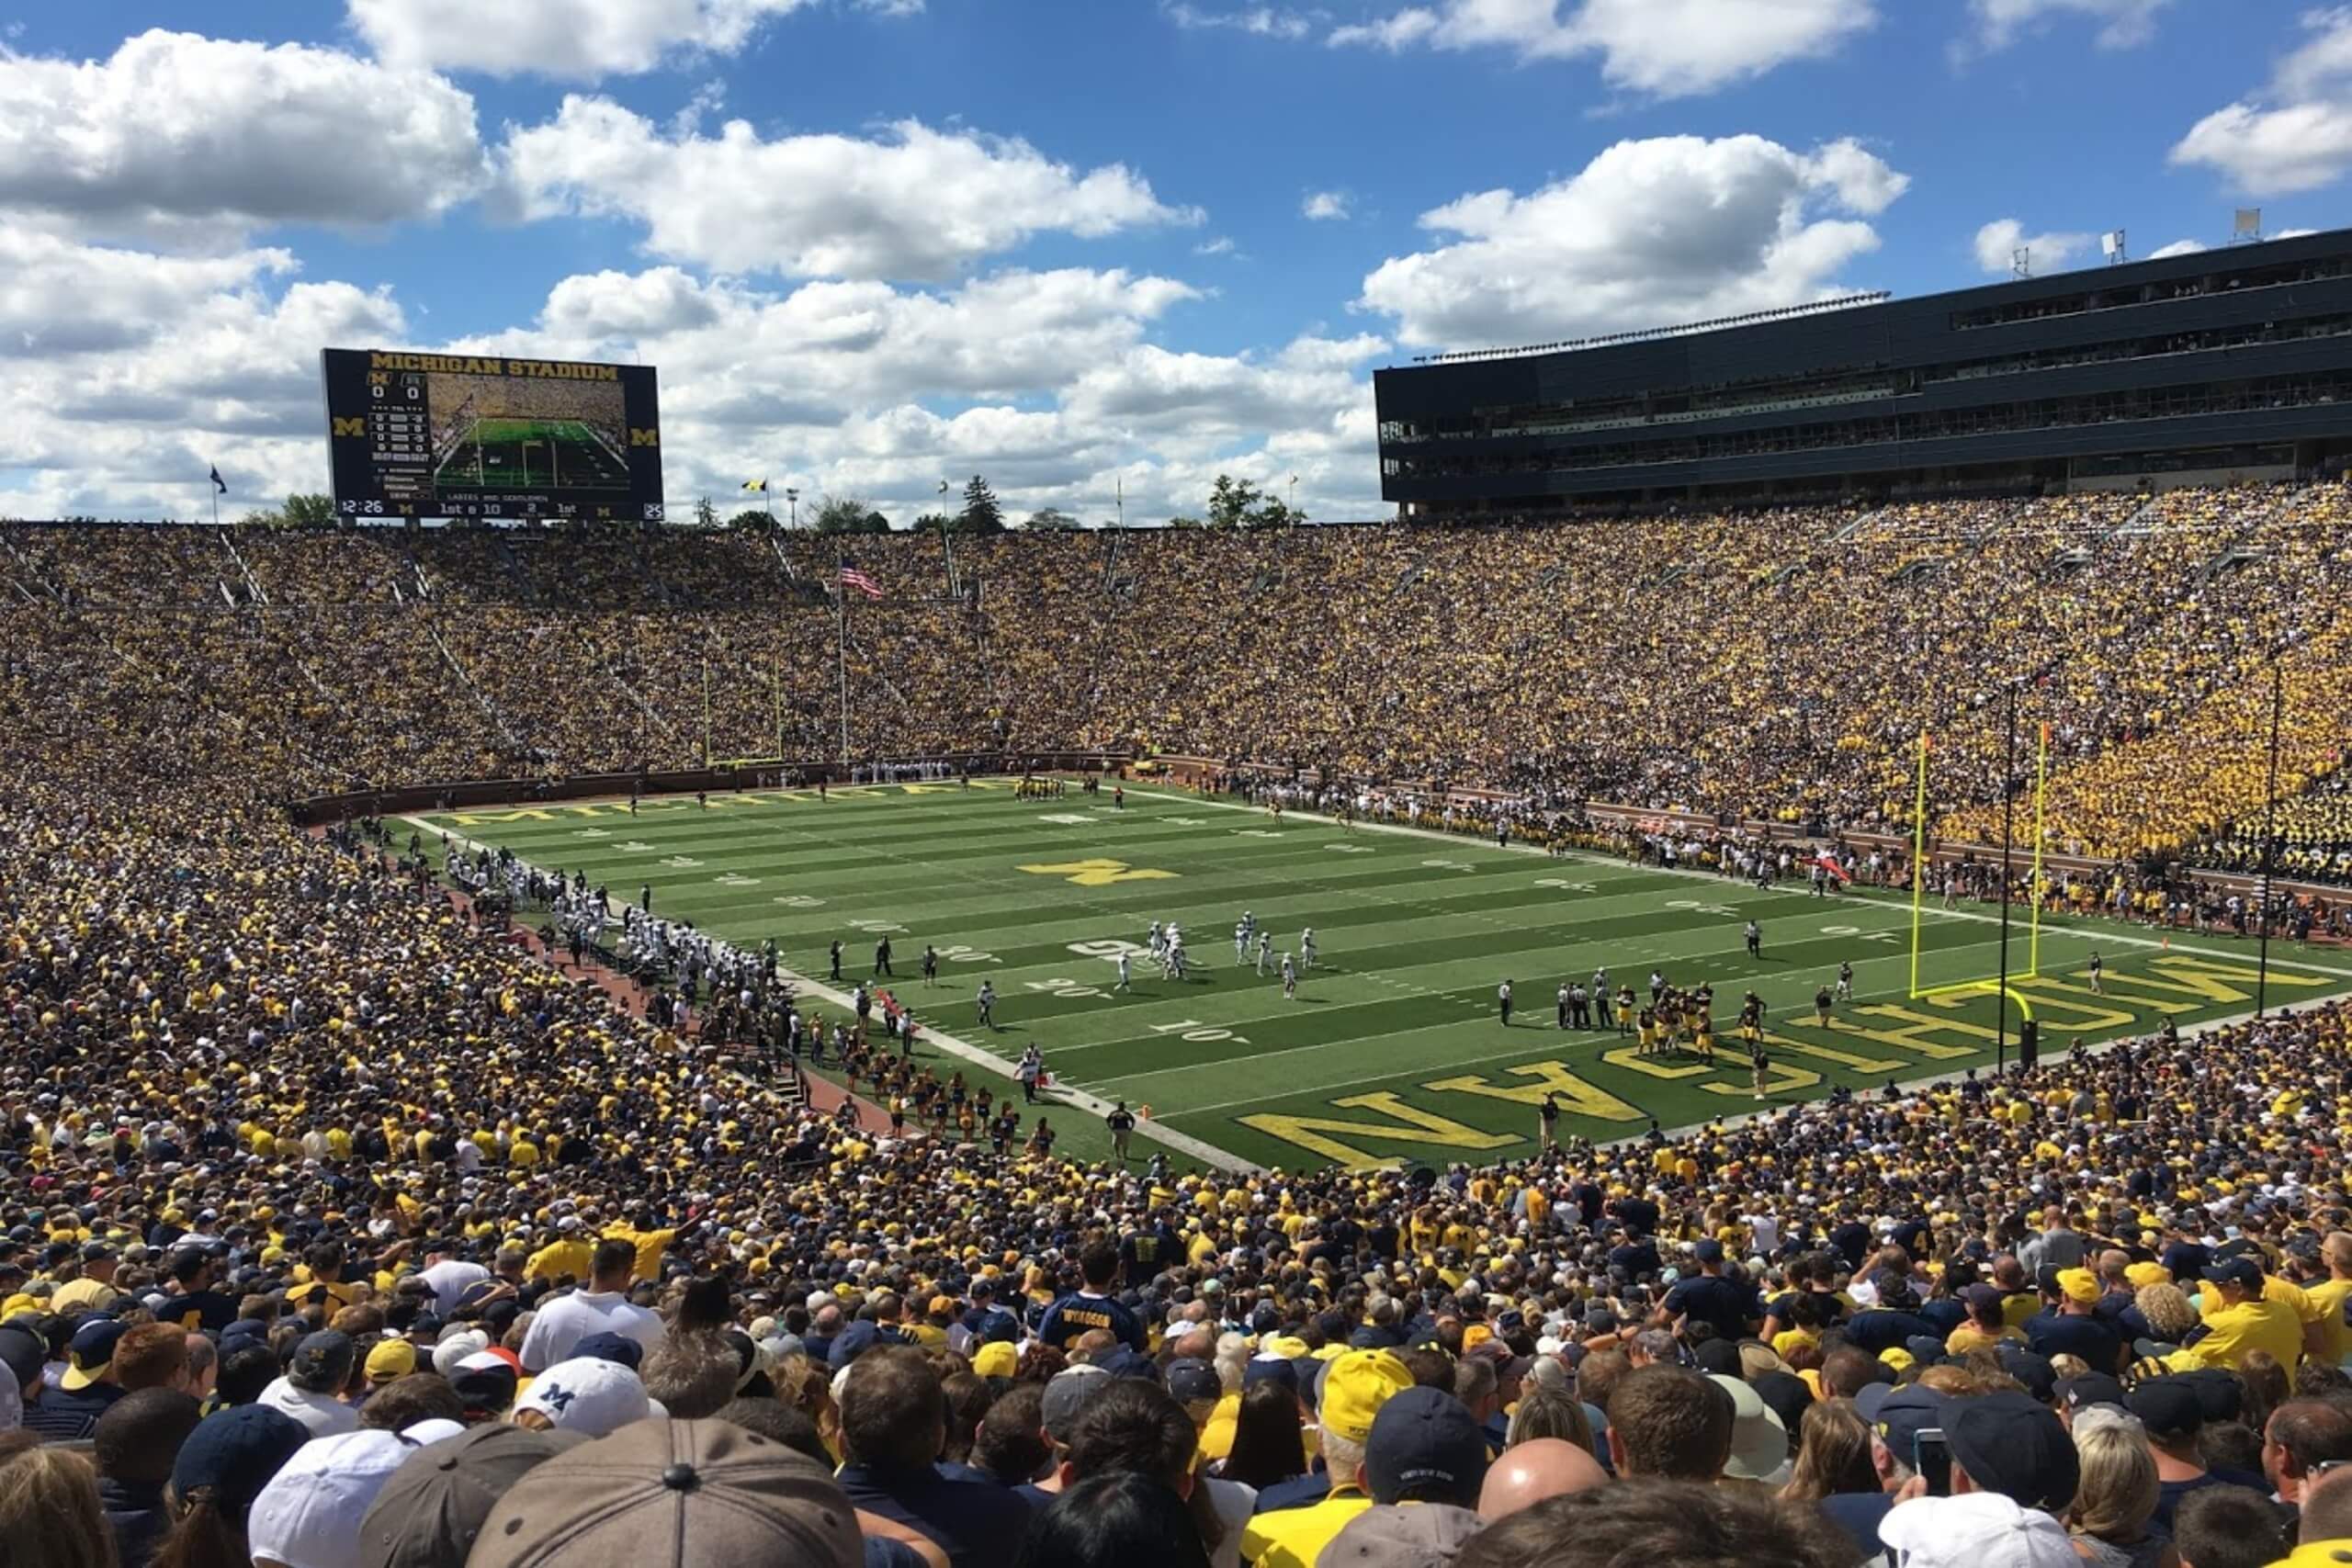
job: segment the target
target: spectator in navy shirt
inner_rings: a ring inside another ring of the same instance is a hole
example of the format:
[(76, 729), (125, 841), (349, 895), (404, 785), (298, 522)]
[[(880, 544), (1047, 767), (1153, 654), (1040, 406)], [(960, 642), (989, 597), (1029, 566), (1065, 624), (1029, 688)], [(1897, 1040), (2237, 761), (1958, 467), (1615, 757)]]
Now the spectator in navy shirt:
[(1693, 1321), (1710, 1324), (1720, 1337), (1735, 1341), (1752, 1333), (1758, 1314), (1758, 1292), (1752, 1283), (1724, 1278), (1724, 1254), (1722, 1245), (1712, 1238), (1697, 1241), (1692, 1249), (1701, 1273), (1678, 1281), (1668, 1292), (1663, 1303), (1679, 1333), (1686, 1332), (1688, 1324)]
[(2065, 1353), (2080, 1357), (2093, 1371), (2110, 1373), (2121, 1371), (2127, 1345), (2114, 1327), (2096, 1314), (2101, 1292), (2097, 1276), (2086, 1269), (2045, 1269), (2039, 1280), (2047, 1307), (2024, 1325), (2029, 1349), (2050, 1359)]
[(978, 1344), (998, 1341), (1015, 1342), (1019, 1337), (1019, 1322), (1015, 1315), (995, 1303), (996, 1284), (992, 1280), (982, 1278), (972, 1280), (967, 1292), (973, 1304), (961, 1321)]
[(844, 1383), (841, 1398), (842, 1434), (847, 1460), (837, 1479), (858, 1509), (910, 1529), (939, 1547), (954, 1568), (984, 1568), (1002, 1562), (1028, 1525), (1032, 1507), (1017, 1492), (987, 1482), (945, 1476), (935, 1467), (945, 1443), (945, 1402), (940, 1379), (922, 1353), (909, 1347), (873, 1349), (857, 1359)]
[(1909, 1340), (1922, 1338), (1941, 1342), (1944, 1338), (1931, 1320), (1920, 1314), (1918, 1298), (1904, 1277), (1884, 1269), (1871, 1277), (1877, 1298), (1876, 1306), (1855, 1313), (1843, 1328), (1847, 1341), (1877, 1355), (1890, 1348), (1907, 1348)]
[(1108, 1293), (1121, 1264), (1116, 1249), (1098, 1243), (1086, 1248), (1080, 1259), (1083, 1289), (1055, 1303), (1046, 1312), (1038, 1328), (1038, 1338), (1046, 1346), (1066, 1350), (1069, 1342), (1094, 1329), (1107, 1330), (1136, 1353), (1148, 1354), (1148, 1344), (1142, 1324), (1129, 1309)]

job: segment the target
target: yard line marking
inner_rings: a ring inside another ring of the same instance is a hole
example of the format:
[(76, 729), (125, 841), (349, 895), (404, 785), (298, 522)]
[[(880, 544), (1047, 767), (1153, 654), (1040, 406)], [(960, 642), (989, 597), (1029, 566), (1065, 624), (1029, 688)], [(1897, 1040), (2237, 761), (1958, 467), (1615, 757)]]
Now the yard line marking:
[[(1157, 1068), (1091, 1080), (1102, 1087), (1118, 1086), (1166, 1074), (1230, 1065), (1251, 1064), (1282, 1056), (1340, 1047), (1351, 1047), (1435, 1029), (1453, 1029), (1460, 1026), (1441, 1021), (1408, 1029), (1335, 1037), (1302, 1045), (1209, 1059), (1187, 1065)], [(1159, 1036), (1125, 1036), (1063, 1046), (1055, 1053), (1058, 1061), (1080, 1052), (1148, 1044)], [(1850, 1002), (1838, 1004), (1840, 1009), (1907, 998), (1907, 990), (1899, 987), (1858, 992)], [(1582, 1040), (1605, 1033), (1611, 1042), (1623, 1040), (1612, 1022), (1604, 1029), (1562, 1031), (1542, 1025), (1547, 1034)], [(1253, 1015), (1218, 1026), (1238, 1030), (1254, 1029), (1290, 1015), (1275, 1012)], [(1858, 976), (1873, 964), (1901, 964), (1907, 961), (1907, 953), (1870, 957), (1855, 962)], [(1460, 998), (1491, 1018), (1493, 1001), (1481, 998)], [(1519, 1007), (1515, 1001), (1514, 1010), (1534, 1016), (1544, 1010), (1543, 1006)], [(1727, 984), (1754, 976), (1753, 971), (1729, 976)], [(1446, 1000), (1445, 992), (1423, 992), (1427, 996)], [(1810, 1010), (1792, 1008), (1790, 1011), (1809, 1016)], [(1433, 1064), (1430, 1070), (1444, 1070), (1443, 1064)], [(1283, 1089), (1282, 1095), (1306, 1091)], [(1966, 947), (1987, 945), (1974, 942)]]
[[(1137, 1119), (1136, 1131), (1214, 1168), (1245, 1174), (1258, 1174), (1263, 1168), (1199, 1139), (1162, 1125), (1157, 1119)], [(926, 1039), (945, 1052), (1016, 1082), (1019, 1064), (944, 1032), (930, 1024), (921, 1024)], [(817, 996), (844, 1011), (854, 1011), (850, 995), (780, 965), (776, 972), (797, 991)], [(1112, 1113), (1113, 1102), (1070, 1086), (1058, 1086), (1051, 1091), (1080, 1110), (1100, 1117)], [(424, 832), (443, 832), (419, 817), (411, 816), (401, 818)], [(476, 849), (486, 847), (454, 830), (446, 834), (453, 841)]]
[[(2044, 925), (2043, 934), (2243, 962), (2250, 955), (2242, 951), (2222, 950), (2105, 929), (2088, 931), (2066, 925)], [(1365, 821), (1355, 824), (1361, 829), (1461, 844), (1466, 841), (1486, 849), (1553, 860), (1559, 858), (1539, 846), (1515, 842), (1505, 848), (1463, 835), (1398, 824)], [(1721, 887), (1747, 886), (1737, 879), (1684, 867), (1645, 866), (1629, 868), (1620, 858), (1575, 848), (1566, 856), (1590, 863), (1690, 878)], [(1197, 799), (1136, 786), (1129, 794), (1234, 811), (1265, 813), (1264, 807), (1203, 797)], [(2000, 916), (1970, 910), (1922, 908), (1922, 914), (1932, 918), (2000, 925)], [(2352, 968), (2329, 966), (2297, 956), (2285, 961), (2293, 966), (2352, 979)], [(1302, 808), (1285, 807), (1283, 815), (1327, 822), (1337, 819)], [(1839, 898), (1867, 905), (1885, 905), (1894, 901), (1848, 893)], [(2022, 930), (2020, 919), (2012, 917), (2011, 925)], [(1823, 900), (1834, 908), (1838, 901)]]

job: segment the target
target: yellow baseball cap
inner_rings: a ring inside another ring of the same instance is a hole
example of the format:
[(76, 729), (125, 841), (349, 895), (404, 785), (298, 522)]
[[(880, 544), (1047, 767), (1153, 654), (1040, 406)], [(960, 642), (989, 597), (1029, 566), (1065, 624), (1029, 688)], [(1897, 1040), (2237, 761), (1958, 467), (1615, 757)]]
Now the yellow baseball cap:
[(1353, 1350), (1331, 1361), (1324, 1374), (1318, 1416), (1323, 1429), (1362, 1445), (1368, 1438), (1373, 1421), (1380, 1407), (1392, 1396), (1413, 1385), (1413, 1377), (1404, 1362), (1390, 1350)]
[(1010, 1378), (1016, 1375), (1018, 1365), (1017, 1351), (1012, 1342), (997, 1341), (985, 1344), (977, 1348), (972, 1359), (972, 1370), (976, 1375), (985, 1378), (994, 1377)]
[(365, 1371), (368, 1383), (379, 1386), (389, 1383), (415, 1371), (418, 1360), (414, 1347), (405, 1339), (386, 1339), (379, 1343), (368, 1352), (365, 1361)]
[(2158, 1262), (2141, 1262), (2127, 1266), (2124, 1278), (2135, 1288), (2143, 1288), (2149, 1285), (2169, 1283), (2173, 1280), (2170, 1271)]
[(2087, 1269), (2076, 1268), (2060, 1270), (2056, 1276), (2056, 1281), (2061, 1291), (2069, 1301), (2081, 1304), (2094, 1304), (2101, 1298), (2101, 1289), (2097, 1276)]

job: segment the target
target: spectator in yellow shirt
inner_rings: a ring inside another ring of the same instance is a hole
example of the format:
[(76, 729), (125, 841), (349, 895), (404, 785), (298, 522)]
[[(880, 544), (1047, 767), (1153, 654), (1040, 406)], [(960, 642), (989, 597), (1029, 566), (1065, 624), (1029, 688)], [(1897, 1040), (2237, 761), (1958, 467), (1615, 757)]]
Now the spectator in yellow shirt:
[(2301, 1356), (2304, 1325), (2296, 1311), (2286, 1303), (2264, 1299), (2264, 1277), (2261, 1269), (2249, 1258), (2222, 1258), (2202, 1273), (2208, 1287), (2202, 1298), (2205, 1335), (2189, 1347), (2206, 1366), (2238, 1371), (2248, 1353), (2258, 1348), (2268, 1352), (2284, 1367), (2294, 1367)]
[(2340, 1368), (2352, 1346), (2352, 1335), (2347, 1335), (2345, 1314), (2347, 1298), (2352, 1296), (2352, 1233), (2339, 1231), (2329, 1234), (2321, 1247), (2321, 1261), (2330, 1273), (2326, 1280), (2305, 1287), (2306, 1297), (2312, 1307), (2314, 1328), (2312, 1353), (2324, 1365)]
[(576, 1281), (587, 1280), (594, 1250), (594, 1244), (585, 1235), (577, 1215), (566, 1214), (557, 1220), (558, 1238), (530, 1256), (525, 1269), (528, 1278), (552, 1280), (570, 1274)]
[(1945, 1349), (1948, 1355), (1962, 1356), (1972, 1350), (1995, 1348), (2003, 1339), (2023, 1343), (2024, 1333), (2006, 1321), (2003, 1292), (1996, 1286), (1979, 1282), (1966, 1287), (1959, 1293), (1969, 1316), (1946, 1337)]

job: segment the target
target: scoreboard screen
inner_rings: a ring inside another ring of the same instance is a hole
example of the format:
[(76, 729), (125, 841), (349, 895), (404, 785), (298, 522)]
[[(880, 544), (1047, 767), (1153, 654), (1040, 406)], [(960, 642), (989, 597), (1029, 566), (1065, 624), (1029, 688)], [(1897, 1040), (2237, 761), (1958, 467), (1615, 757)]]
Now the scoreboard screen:
[(388, 516), (661, 521), (664, 516), (656, 382), (653, 367), (428, 353), (330, 349), (322, 351), (334, 492), (338, 515), (352, 518)]

